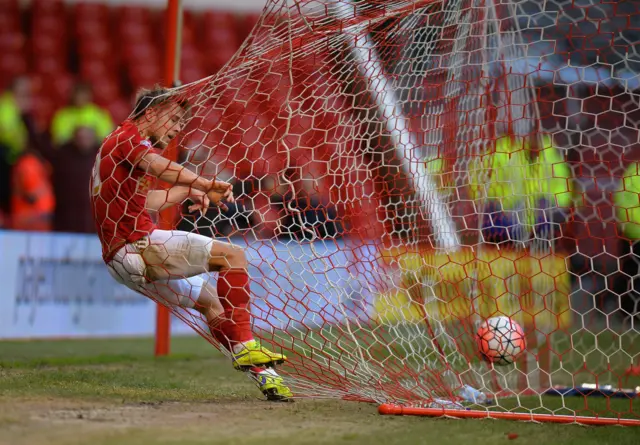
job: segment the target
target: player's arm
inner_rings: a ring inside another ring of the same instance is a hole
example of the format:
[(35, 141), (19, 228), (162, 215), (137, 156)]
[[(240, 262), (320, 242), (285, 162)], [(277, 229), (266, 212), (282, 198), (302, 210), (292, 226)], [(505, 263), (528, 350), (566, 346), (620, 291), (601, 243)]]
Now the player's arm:
[[(136, 163), (136, 167), (172, 186), (184, 186), (205, 192), (213, 190), (217, 183), (221, 186), (222, 182), (209, 180), (187, 169), (183, 166), (164, 157), (156, 153), (144, 153)], [(230, 184), (225, 183), (230, 189)]]
[[(193, 212), (199, 210), (205, 213), (209, 207), (210, 201), (208, 195), (202, 191), (196, 190), (190, 187), (180, 186), (176, 186), (169, 189), (163, 190), (152, 190), (147, 195), (146, 208), (151, 211), (161, 211), (174, 205), (183, 203), (186, 199), (191, 199), (194, 203), (188, 207), (189, 212)], [(222, 204), (219, 206), (226, 210), (226, 206)]]
[(174, 205), (183, 203), (190, 195), (191, 189), (192, 188), (184, 186), (177, 186), (164, 190), (151, 190), (147, 195), (146, 208), (151, 211), (161, 211)]
[[(188, 197), (193, 199), (198, 208), (206, 210), (208, 206), (208, 202), (204, 203), (205, 197), (223, 210), (228, 210), (223, 201), (235, 202), (231, 184), (223, 181), (209, 180), (187, 169), (181, 165), (169, 160), (158, 154), (146, 152), (141, 155), (139, 160), (135, 163), (136, 167), (157, 178), (174, 186), (185, 186), (189, 191)], [(166, 205), (171, 205), (177, 200), (173, 199)], [(178, 197), (182, 192), (176, 192)]]

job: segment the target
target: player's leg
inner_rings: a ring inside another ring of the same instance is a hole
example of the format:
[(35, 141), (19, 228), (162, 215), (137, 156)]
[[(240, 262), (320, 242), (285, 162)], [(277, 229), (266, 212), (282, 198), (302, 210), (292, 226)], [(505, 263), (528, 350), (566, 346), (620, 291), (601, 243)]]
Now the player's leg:
[(263, 367), (283, 363), (287, 357), (263, 347), (254, 339), (251, 327), (251, 315), (250, 304), (251, 300), (250, 283), (248, 272), (248, 263), (244, 249), (233, 244), (217, 241), (213, 241), (211, 245), (211, 255), (209, 261), (209, 270), (218, 271), (217, 292), (224, 310), (224, 314), (219, 327), (225, 341), (224, 345), (233, 353), (234, 365), (237, 369), (248, 370), (256, 366)]
[[(226, 337), (220, 326), (225, 314), (225, 310), (220, 301), (216, 288), (211, 282), (208, 275), (202, 275), (189, 280), (192, 286), (195, 284), (193, 279), (200, 279), (202, 284), (200, 285), (199, 296), (194, 306), (205, 318), (212, 334), (219, 341), (222, 339), (226, 341)], [(251, 378), (258, 384), (259, 388), (268, 400), (281, 401), (286, 401), (293, 397), (291, 390), (284, 383), (283, 378), (276, 373), (275, 370), (257, 366), (253, 366), (246, 370)], [(189, 291), (188, 290), (177, 287), (176, 291), (185, 293)]]
[(146, 266), (146, 278), (151, 281), (194, 276), (209, 271), (218, 271), (217, 292), (224, 313), (218, 317), (219, 325), (212, 331), (221, 345), (231, 351), (234, 359), (234, 366), (238, 369), (247, 370), (254, 366), (271, 366), (284, 362), (286, 356), (268, 350), (255, 341), (251, 327), (249, 275), (247, 271), (248, 263), (243, 249), (232, 244), (213, 240), (201, 235), (179, 231), (156, 230), (150, 234), (148, 245), (140, 247)]
[[(172, 306), (179, 306), (185, 308), (194, 309), (201, 313), (205, 318), (212, 334), (219, 340), (220, 335), (224, 336), (220, 329), (220, 324), (225, 312), (218, 297), (216, 287), (211, 284), (211, 277), (208, 273), (202, 275), (181, 279), (169, 280), (165, 279), (147, 283), (143, 286), (145, 294), (153, 299)], [(246, 369), (252, 379), (257, 383), (259, 388), (269, 401), (285, 401), (292, 398), (291, 390), (285, 385), (282, 377), (277, 374), (274, 370), (256, 366)]]
[[(220, 302), (216, 288), (211, 283), (211, 275), (207, 274), (180, 279), (171, 279), (165, 278), (149, 281), (145, 275), (146, 264), (136, 245), (127, 245), (121, 249), (107, 266), (109, 272), (116, 281), (164, 305), (197, 309), (205, 318), (213, 336), (222, 344), (227, 341), (226, 337), (219, 327), (226, 310)], [(290, 389), (285, 385), (282, 378), (275, 371), (262, 367), (254, 366), (246, 370), (269, 400), (281, 401), (290, 400), (292, 396)]]
[(248, 263), (243, 250), (231, 244), (216, 241), (212, 241), (210, 245), (210, 256), (208, 260), (208, 270), (219, 272), (217, 283), (217, 293), (224, 312), (220, 318), (219, 331), (219, 339), (224, 347), (235, 353), (245, 344), (254, 340), (251, 326), (249, 277), (247, 271)]

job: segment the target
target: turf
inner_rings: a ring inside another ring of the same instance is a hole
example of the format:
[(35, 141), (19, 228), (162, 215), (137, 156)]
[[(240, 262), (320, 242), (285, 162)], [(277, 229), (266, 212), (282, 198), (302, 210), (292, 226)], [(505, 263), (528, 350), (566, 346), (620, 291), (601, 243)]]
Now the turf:
[[(22, 445), (103, 444), (133, 445), (150, 444), (248, 444), (263, 440), (287, 444), (441, 444), (512, 443), (506, 434), (515, 433), (519, 444), (638, 444), (639, 429), (614, 427), (581, 427), (573, 425), (545, 425), (500, 421), (456, 420), (379, 416), (375, 405), (331, 400), (303, 400), (289, 404), (275, 404), (262, 401), (259, 393), (248, 379), (230, 368), (227, 360), (200, 338), (179, 337), (173, 339), (173, 356), (157, 359), (152, 357), (153, 344), (151, 339), (88, 340), (31, 342), (0, 342), (0, 444)], [(544, 405), (559, 409), (562, 405), (561, 399), (544, 398)], [(589, 399), (597, 411), (606, 408), (606, 400)], [(541, 405), (540, 400), (530, 398), (522, 402), (530, 406)]]

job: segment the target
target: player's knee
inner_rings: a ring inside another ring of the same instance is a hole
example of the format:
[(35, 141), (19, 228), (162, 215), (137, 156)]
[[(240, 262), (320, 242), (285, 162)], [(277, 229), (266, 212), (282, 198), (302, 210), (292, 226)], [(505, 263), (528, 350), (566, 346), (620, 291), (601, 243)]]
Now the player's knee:
[(223, 265), (222, 263), (223, 268), (236, 269), (246, 269), (248, 263), (246, 255), (244, 249), (240, 247), (232, 245), (229, 245), (223, 254), (224, 258)]
[(231, 264), (231, 268), (246, 268), (248, 264), (247, 258), (244, 249), (240, 248), (241, 247), (234, 246), (232, 256)]
[(220, 301), (215, 287), (211, 284), (207, 282), (203, 287), (201, 291), (195, 306), (197, 310), (209, 319), (220, 316), (224, 313), (224, 309)]

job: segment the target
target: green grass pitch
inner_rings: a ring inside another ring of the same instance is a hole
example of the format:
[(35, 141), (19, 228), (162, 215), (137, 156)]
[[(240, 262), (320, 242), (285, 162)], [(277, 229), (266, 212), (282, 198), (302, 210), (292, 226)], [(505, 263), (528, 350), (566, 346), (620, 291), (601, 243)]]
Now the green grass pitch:
[[(265, 441), (277, 444), (470, 444), (556, 444), (571, 445), (640, 444), (640, 428), (604, 427), (582, 427), (574, 425), (555, 425), (483, 420), (458, 420), (379, 416), (375, 405), (331, 400), (303, 400), (288, 404), (275, 404), (263, 401), (255, 386), (242, 374), (232, 369), (226, 358), (200, 338), (179, 337), (172, 340), (173, 355), (167, 358), (154, 359), (152, 339), (142, 339), (0, 342), (0, 445), (49, 445), (248, 444)], [(561, 407), (559, 398), (545, 398), (545, 406)], [(591, 399), (594, 409), (602, 409), (607, 401)], [(517, 433), (515, 441), (508, 438), (509, 433)]]

